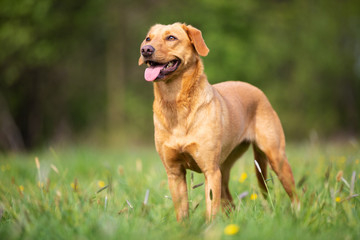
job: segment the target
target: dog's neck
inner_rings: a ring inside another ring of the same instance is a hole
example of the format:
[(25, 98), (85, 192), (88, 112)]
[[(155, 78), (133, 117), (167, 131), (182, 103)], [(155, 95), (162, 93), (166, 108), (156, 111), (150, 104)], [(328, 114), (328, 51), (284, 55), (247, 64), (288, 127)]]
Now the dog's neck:
[(203, 64), (200, 58), (196, 58), (196, 63), (173, 79), (171, 79), (165, 82), (164, 81), (156, 82), (154, 84), (154, 92), (155, 100), (153, 101), (163, 104), (185, 104), (193, 99), (191, 97), (196, 97), (197, 93), (202, 91), (202, 89), (207, 82), (208, 85), (207, 79), (203, 72)]
[(195, 64), (191, 64), (191, 67), (182, 72), (177, 77), (166, 82), (158, 82), (154, 83), (154, 95), (155, 97), (153, 107), (154, 113), (165, 126), (177, 125), (181, 120), (188, 118), (191, 114), (195, 114), (198, 108), (202, 105), (210, 102), (213, 97), (213, 91), (211, 86), (208, 81), (206, 76), (203, 72), (203, 64), (200, 58), (197, 56)]

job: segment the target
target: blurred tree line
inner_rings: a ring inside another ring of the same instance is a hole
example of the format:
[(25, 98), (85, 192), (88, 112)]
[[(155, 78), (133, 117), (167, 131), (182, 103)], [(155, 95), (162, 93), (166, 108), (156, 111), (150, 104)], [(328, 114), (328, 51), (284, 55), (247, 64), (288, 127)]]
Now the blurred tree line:
[(138, 67), (139, 46), (150, 26), (156, 23), (186, 22), (200, 29), (211, 52), (204, 60), (206, 73), (211, 83), (229, 80), (239, 80), (251, 83), (262, 89), (267, 95), (281, 118), (288, 139), (306, 139), (311, 131), (323, 138), (340, 135), (359, 136), (360, 124), (360, 1), (354, 0), (339, 1), (331, 0), (276, 0), (266, 1), (254, 0), (230, 1), (207, 0), (192, 1), (136, 0), (0, 0), (0, 150), (28, 149), (70, 139), (92, 139), (96, 141), (144, 142), (151, 141), (153, 132), (152, 115), (153, 86), (143, 80), (144, 67)]

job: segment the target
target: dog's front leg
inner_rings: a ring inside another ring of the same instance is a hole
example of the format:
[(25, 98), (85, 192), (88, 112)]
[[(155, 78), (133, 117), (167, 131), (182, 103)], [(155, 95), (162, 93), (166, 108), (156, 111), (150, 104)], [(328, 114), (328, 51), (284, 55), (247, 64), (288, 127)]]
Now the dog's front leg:
[(206, 212), (207, 220), (209, 221), (213, 220), (215, 216), (219, 210), (221, 201), (221, 172), (219, 168), (215, 168), (210, 170), (204, 171), (205, 179), (205, 188), (206, 208)]
[(186, 170), (179, 167), (179, 169), (169, 169), (167, 170), (168, 180), (169, 187), (174, 205), (176, 214), (177, 221), (181, 221), (188, 217), (189, 206), (188, 203), (188, 198), (186, 180)]
[(220, 170), (219, 163), (220, 147), (212, 145), (209, 147), (200, 146), (195, 143), (187, 145), (185, 149), (193, 158), (203, 173), (205, 177), (205, 191), (206, 209), (206, 213), (207, 221), (210, 221), (214, 219), (220, 208), (221, 202), (221, 195), (222, 175)]

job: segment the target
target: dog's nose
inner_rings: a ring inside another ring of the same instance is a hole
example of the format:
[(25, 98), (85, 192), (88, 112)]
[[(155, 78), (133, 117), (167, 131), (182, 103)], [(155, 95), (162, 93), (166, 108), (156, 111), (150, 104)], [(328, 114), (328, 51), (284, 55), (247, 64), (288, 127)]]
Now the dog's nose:
[(145, 57), (150, 57), (155, 51), (155, 49), (150, 45), (146, 45), (142, 47), (141, 50), (141, 54)]

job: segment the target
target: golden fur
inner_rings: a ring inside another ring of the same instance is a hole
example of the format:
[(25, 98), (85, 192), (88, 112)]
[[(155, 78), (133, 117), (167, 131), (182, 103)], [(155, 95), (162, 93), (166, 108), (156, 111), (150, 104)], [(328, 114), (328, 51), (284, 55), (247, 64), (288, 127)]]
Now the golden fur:
[[(151, 56), (139, 56), (139, 66), (148, 60), (165, 63), (178, 58), (181, 62), (176, 71), (153, 82), (155, 99), (153, 104), (156, 148), (165, 167), (168, 177), (168, 182), (175, 208), (177, 219), (180, 220), (188, 216), (188, 201), (186, 179), (186, 169), (201, 172), (205, 175), (205, 191), (207, 219), (211, 220), (217, 213), (221, 204), (225, 209), (230, 209), (233, 201), (228, 187), (230, 170), (236, 160), (246, 151), (250, 144), (253, 144), (254, 156), (262, 169), (262, 173), (266, 179), (268, 162), (278, 176), (284, 188), (294, 203), (298, 201), (295, 192), (295, 185), (291, 169), (285, 154), (285, 139), (280, 121), (263, 92), (250, 84), (242, 82), (226, 82), (214, 85), (210, 85), (203, 71), (203, 64), (200, 56), (206, 56), (209, 51), (199, 30), (189, 25), (176, 23), (171, 25), (154, 25), (148, 33), (147, 38), (141, 45), (141, 49), (147, 45), (151, 45), (155, 51)], [(260, 173), (256, 171), (259, 184), (265, 195), (266, 188)], [(177, 37), (172, 41), (167, 40), (169, 35)]]

